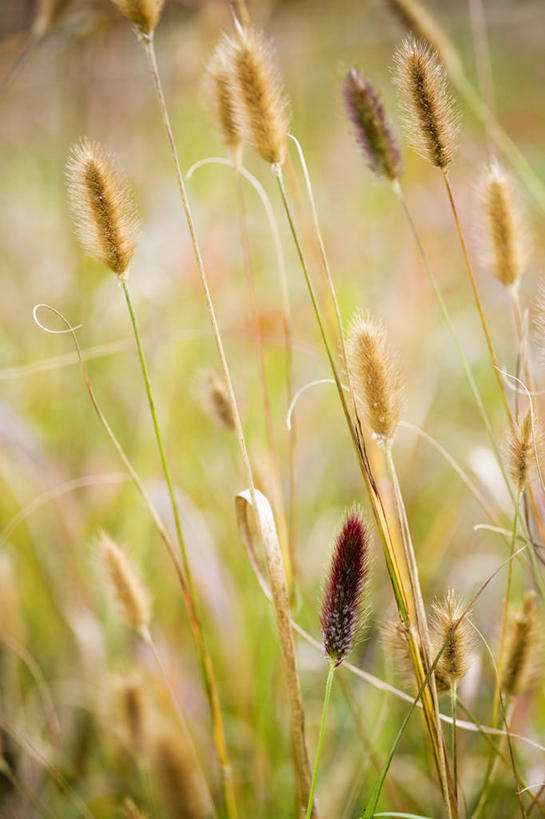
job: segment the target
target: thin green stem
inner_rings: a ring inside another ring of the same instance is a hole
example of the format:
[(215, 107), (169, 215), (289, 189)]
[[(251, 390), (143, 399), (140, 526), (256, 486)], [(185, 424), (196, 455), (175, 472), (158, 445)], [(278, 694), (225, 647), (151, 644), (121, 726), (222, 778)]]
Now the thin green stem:
[(314, 797), (317, 782), (317, 778), (320, 759), (327, 715), (332, 686), (335, 672), (335, 664), (332, 660), (330, 664), (326, 685), (322, 713), (321, 724), (311, 784), (309, 799), (306, 812), (306, 819), (310, 819), (312, 813)]
[(458, 766), (457, 743), (457, 729), (456, 725), (457, 709), (457, 698), (456, 683), (452, 683), (450, 692), (451, 696), (452, 735), (452, 758), (453, 780), (453, 786), (456, 799), (458, 801)]

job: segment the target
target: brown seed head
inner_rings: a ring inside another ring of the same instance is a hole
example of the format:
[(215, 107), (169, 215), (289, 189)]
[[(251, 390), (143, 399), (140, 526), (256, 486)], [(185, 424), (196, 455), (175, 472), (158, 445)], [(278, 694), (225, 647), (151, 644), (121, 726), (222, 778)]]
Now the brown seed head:
[(101, 530), (100, 535), (100, 545), (105, 567), (127, 623), (136, 630), (149, 627), (151, 616), (151, 603), (148, 592), (143, 586), (135, 568), (129, 561), (126, 555), (106, 533)]
[(227, 429), (234, 430), (235, 426), (232, 406), (224, 379), (214, 370), (212, 370), (207, 374), (206, 385), (207, 398), (211, 413), (221, 426)]
[(438, 662), (435, 671), (436, 682), (438, 690), (446, 690), (457, 684), (462, 677), (466, 674), (469, 667), (469, 657), (471, 646), (471, 628), (466, 616), (453, 631), (453, 628), (459, 619), (464, 609), (464, 605), (452, 589), (449, 589), (444, 599), (433, 604), (433, 618), (431, 629), (432, 657), (436, 655), (440, 648), (446, 643)]
[(240, 165), (243, 139), (239, 107), (236, 100), (237, 91), (236, 82), (233, 72), (233, 54), (232, 41), (227, 37), (222, 37), (207, 67), (208, 87), (208, 92), (215, 118), (222, 138), (231, 155), (233, 162), (237, 167)]
[(229, 40), (232, 51), (233, 68), (238, 87), (237, 100), (245, 136), (259, 155), (267, 162), (273, 165), (280, 165), (284, 161), (289, 124), (286, 100), (269, 48), (263, 39), (251, 29), (239, 27), (235, 36)]
[(354, 382), (356, 395), (363, 405), (366, 419), (373, 432), (381, 439), (391, 439), (395, 433), (399, 420), (401, 401), (402, 383), (397, 362), (388, 343), (384, 326), (370, 317), (359, 316), (353, 321), (348, 338), (348, 363)]
[(502, 688), (507, 696), (514, 696), (523, 692), (531, 687), (536, 668), (536, 654), (539, 632), (539, 625), (536, 604), (536, 595), (534, 591), (527, 591), (524, 596), (521, 610), (509, 617), (505, 653), (505, 663), (502, 671), (501, 682)]
[(181, 737), (165, 727), (158, 734), (154, 743), (153, 756), (153, 765), (162, 796), (169, 815), (176, 819), (182, 815), (188, 819), (204, 819), (214, 814), (200, 773)]
[(500, 167), (497, 162), (492, 162), (488, 168), (482, 184), (482, 195), (486, 216), (486, 228), (487, 244), (484, 262), (496, 278), (507, 287), (515, 284), (524, 270), (525, 260), (525, 247), (523, 226), (515, 200), (511, 179)]
[(454, 158), (455, 148), (455, 139), (458, 128), (458, 118), (453, 101), (449, 95), (446, 86), (446, 76), (443, 66), (438, 62), (437, 54), (421, 41), (409, 37), (402, 42), (394, 55), (395, 73), (395, 82), (399, 90), (409, 136), (414, 149), (435, 166), (445, 171)]
[(531, 482), (535, 466), (535, 456), (534, 437), (532, 429), (532, 417), (529, 410), (520, 421), (516, 422), (510, 434), (509, 445), (509, 472), (518, 492), (523, 492)]
[(362, 148), (365, 160), (372, 171), (377, 174), (392, 180), (397, 179), (401, 172), (401, 157), (391, 129), (386, 119), (383, 107), (371, 84), (359, 70), (352, 68), (347, 72), (344, 84), (344, 93), (349, 115), (354, 127), (357, 140)]
[(114, 3), (125, 17), (129, 20), (139, 34), (148, 36), (152, 34), (159, 20), (165, 1), (166, 0), (113, 0)]
[(149, 734), (148, 725), (149, 719), (147, 701), (141, 678), (136, 674), (129, 674), (118, 681), (116, 688), (117, 721), (121, 728), (123, 739), (129, 749), (138, 756), (142, 755), (149, 745)]
[(111, 158), (97, 145), (85, 140), (73, 147), (67, 168), (71, 208), (78, 237), (87, 253), (102, 262), (121, 278), (125, 278), (135, 249), (138, 220), (132, 194), (123, 176)]

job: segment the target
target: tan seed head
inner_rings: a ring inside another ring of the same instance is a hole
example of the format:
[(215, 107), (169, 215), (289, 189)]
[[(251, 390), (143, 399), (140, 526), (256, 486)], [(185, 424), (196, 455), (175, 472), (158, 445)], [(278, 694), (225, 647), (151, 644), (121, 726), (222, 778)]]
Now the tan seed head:
[(509, 446), (509, 472), (518, 492), (523, 492), (531, 482), (535, 466), (535, 456), (534, 437), (532, 429), (532, 417), (529, 410), (521, 420), (515, 423), (510, 433)]
[(151, 616), (151, 602), (148, 592), (143, 586), (135, 567), (130, 563), (126, 555), (119, 547), (105, 532), (100, 531), (100, 546), (105, 567), (124, 616), (128, 624), (135, 629), (144, 629), (149, 627)]
[(236, 81), (233, 71), (233, 54), (232, 41), (227, 37), (222, 37), (207, 67), (208, 87), (208, 92), (219, 131), (224, 143), (228, 149), (234, 164), (240, 166), (243, 138), (242, 131), (243, 127), (240, 118), (240, 111), (236, 99), (237, 92)]
[(505, 661), (502, 672), (501, 679), (502, 688), (507, 696), (513, 696), (522, 693), (531, 686), (536, 668), (536, 657), (539, 632), (539, 624), (536, 603), (536, 595), (533, 590), (525, 593), (521, 609), (509, 617), (505, 653)]
[(139, 34), (150, 36), (153, 32), (159, 20), (165, 1), (166, 0), (112, 0), (121, 12), (131, 23)]
[(511, 179), (496, 161), (487, 168), (482, 184), (482, 196), (486, 218), (486, 252), (484, 256), (484, 262), (498, 281), (507, 287), (514, 285), (523, 272), (526, 259), (523, 224), (516, 203)]
[(444, 599), (433, 604), (433, 618), (431, 626), (432, 655), (435, 656), (441, 647), (446, 643), (435, 669), (436, 682), (438, 690), (447, 690), (456, 685), (468, 671), (471, 645), (471, 627), (466, 616), (454, 629), (464, 609), (463, 603), (453, 590), (449, 589)]

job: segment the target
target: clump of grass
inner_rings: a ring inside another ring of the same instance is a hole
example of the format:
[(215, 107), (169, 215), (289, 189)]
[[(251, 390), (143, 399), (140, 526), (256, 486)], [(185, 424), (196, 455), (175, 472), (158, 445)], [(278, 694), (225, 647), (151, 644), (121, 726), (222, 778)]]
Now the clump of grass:
[(391, 127), (387, 121), (383, 107), (373, 87), (363, 74), (355, 68), (350, 68), (346, 75), (344, 83), (344, 93), (349, 116), (352, 122), (357, 140), (361, 147), (368, 166), (375, 173), (392, 181), (400, 176), (402, 168), (401, 156), (396, 143)]
[(414, 149), (432, 164), (445, 171), (454, 159), (458, 126), (458, 115), (453, 102), (447, 90), (445, 72), (435, 53), (423, 42), (409, 36), (402, 43), (394, 54), (395, 74), (395, 81), (399, 90), (409, 136)]
[(121, 549), (103, 530), (100, 534), (99, 545), (106, 570), (122, 612), (127, 624), (137, 630), (148, 630), (151, 619), (151, 601), (148, 591), (143, 585), (137, 571)]
[(526, 259), (526, 250), (522, 220), (516, 202), (512, 182), (507, 172), (503, 170), (497, 162), (491, 162), (482, 181), (482, 196), (486, 219), (486, 230), (487, 244), (484, 260), (485, 264), (500, 283), (507, 287), (511, 287), (517, 283), (524, 270)]
[(501, 688), (509, 698), (525, 692), (533, 684), (537, 661), (537, 650), (540, 633), (540, 627), (536, 603), (536, 593), (532, 590), (525, 593), (520, 610), (510, 616), (508, 620), (505, 653), (505, 661), (503, 665), (501, 679)]
[(348, 351), (349, 365), (357, 397), (362, 404), (367, 422), (375, 435), (384, 440), (392, 439), (398, 426), (401, 406), (402, 390), (402, 381), (397, 361), (388, 342), (384, 325), (369, 316), (365, 317), (361, 315), (355, 318), (351, 326), (348, 338)]
[(124, 176), (112, 158), (97, 145), (86, 139), (73, 147), (67, 169), (71, 209), (77, 234), (87, 253), (103, 263), (124, 281), (135, 250), (138, 220), (133, 196)]

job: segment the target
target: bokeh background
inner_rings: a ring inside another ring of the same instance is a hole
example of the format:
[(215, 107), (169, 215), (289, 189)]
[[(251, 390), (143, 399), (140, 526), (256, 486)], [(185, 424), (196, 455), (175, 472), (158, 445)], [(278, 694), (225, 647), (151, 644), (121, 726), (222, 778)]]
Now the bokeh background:
[[(148, 651), (128, 632), (110, 595), (95, 544), (101, 526), (129, 549), (154, 597), (153, 633), (216, 794), (219, 788), (205, 701), (178, 584), (152, 523), (93, 412), (68, 335), (47, 335), (33, 322), (33, 306), (42, 301), (57, 308), (75, 325), (100, 404), (167, 522), (170, 512), (122, 292), (108, 271), (84, 256), (73, 234), (66, 196), (65, 167), (71, 145), (85, 135), (114, 153), (133, 184), (143, 224), (129, 278), (187, 535), (188, 546), (218, 679), (243, 817), (295, 816), (289, 730), (274, 619), (252, 573), (236, 526), (233, 498), (245, 485), (234, 437), (217, 424), (207, 405), (205, 382), (217, 356), (145, 57), (127, 23), (109, 1), (66, 0), (37, 38), (37, 3), (1, 1), (0, 6), (0, 78), (6, 75), (33, 35), (36, 41), (0, 98), (0, 593), (1, 748), (10, 771), (57, 816), (77, 816), (77, 809), (46, 767), (60, 770), (96, 817), (115, 816), (126, 795), (150, 811), (149, 794), (115, 714), (115, 679), (139, 668), (156, 711), (172, 719), (171, 707)], [(405, 32), (385, 2), (257, 1), (248, 5), (253, 19), (272, 38), (290, 102), (292, 129), (304, 147), (345, 323), (359, 310), (370, 310), (385, 321), (406, 379), (404, 419), (424, 428), (447, 448), (501, 508), (507, 504), (481, 421), (398, 204), (390, 189), (368, 173), (347, 121), (341, 91), (344, 70), (356, 63), (374, 81), (401, 136), (405, 169), (403, 180), (410, 207), (501, 441), (505, 422), (439, 173), (406, 147), (391, 78), (392, 52)], [(427, 602), (451, 586), (468, 598), (505, 557), (505, 543), (492, 532), (473, 530), (484, 514), (444, 459), (411, 431), (401, 428), (395, 450)], [(344, 508), (366, 498), (334, 390), (327, 384), (308, 391), (297, 405), (296, 619), (319, 638), (320, 583)], [(270, 466), (236, 208), (236, 182), (229, 167), (209, 166), (195, 171), (188, 188), (251, 452), (266, 491)], [(408, 706), (343, 672), (332, 705), (318, 787), (323, 817), (357, 817)], [(544, 178), (545, 6), (540, 1), (496, 1), (484, 4), (497, 117), (539, 175)], [(206, 156), (225, 155), (202, 87), (205, 63), (232, 17), (228, 2), (167, 2), (156, 36), (158, 58), (184, 169)], [(513, 372), (515, 356), (509, 298), (478, 261), (481, 208), (476, 187), (489, 156), (483, 127), (462, 104), (460, 144), (451, 178), (500, 362)], [(287, 443), (281, 303), (273, 245), (262, 206), (249, 186), (245, 193), (250, 244), (283, 477), (287, 487)], [(294, 320), (294, 386), (330, 376), (303, 280), (268, 166), (249, 152), (244, 162), (270, 193), (283, 237)], [(383, 807), (438, 815), (438, 797), (422, 743), (422, 724), (414, 717), (393, 764)], [(391, 608), (391, 593), (376, 543), (369, 632), (352, 659), (362, 667), (403, 687), (379, 634)], [(427, 5), (454, 41), (470, 79), (478, 85), (471, 15), (478, 3), (434, 2)], [(315, 749), (326, 665), (320, 653), (302, 643), (298, 647), (311, 757)], [(520, 189), (533, 254), (520, 290), (523, 306), (531, 307), (545, 259), (543, 219)], [(463, 697), (484, 722), (488, 719), (493, 679), (487, 651), (478, 643)], [(464, 733), (459, 740), (465, 789), (471, 793), (484, 769), (486, 745), (478, 735)], [(497, 637), (503, 585), (497, 581), (475, 606), (475, 621), (492, 644)], [(8, 817), (39, 816), (37, 806), (0, 771), (0, 815)], [(540, 741), (545, 719), (541, 686), (519, 707), (516, 730)], [(326, 295), (295, 154), (292, 178), (299, 181), (301, 226), (320, 290)], [(495, 787), (489, 816), (515, 816), (516, 799), (508, 772)], [(517, 745), (528, 782), (543, 780), (544, 753)], [(516, 568), (515, 597), (526, 587), (527, 576)]]

